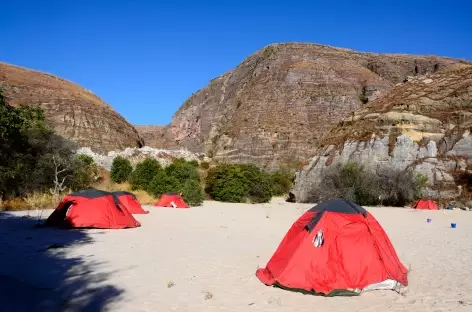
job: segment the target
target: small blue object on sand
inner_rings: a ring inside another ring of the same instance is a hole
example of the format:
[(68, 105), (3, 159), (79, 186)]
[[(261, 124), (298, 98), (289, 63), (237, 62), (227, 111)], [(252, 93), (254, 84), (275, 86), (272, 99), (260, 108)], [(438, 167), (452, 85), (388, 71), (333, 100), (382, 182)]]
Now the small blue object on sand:
[(456, 223), (451, 223), (451, 228), (456, 228)]
[(431, 223), (432, 219), (428, 218), (427, 219), (427, 223)]

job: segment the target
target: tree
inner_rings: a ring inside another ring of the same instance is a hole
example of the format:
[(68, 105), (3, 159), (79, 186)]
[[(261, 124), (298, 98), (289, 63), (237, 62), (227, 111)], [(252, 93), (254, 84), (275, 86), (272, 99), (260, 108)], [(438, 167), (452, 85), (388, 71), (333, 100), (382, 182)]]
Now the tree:
[(185, 181), (181, 188), (183, 195), (184, 200), (191, 206), (197, 206), (202, 204), (204, 199), (204, 194), (203, 189), (199, 182), (199, 181), (191, 179), (186, 181)]
[(189, 179), (198, 180), (200, 179), (197, 170), (198, 162), (196, 166), (194, 162), (187, 162), (181, 159), (176, 159), (172, 164), (165, 168), (166, 173), (170, 176), (174, 177), (183, 183), (185, 181)]
[(28, 136), (32, 133), (40, 134), (42, 138), (50, 136), (50, 132), (44, 125), (44, 114), (40, 108), (21, 106), (17, 108), (11, 106), (7, 104), (3, 95), (2, 90), (0, 90), (0, 196), (3, 198), (8, 197), (19, 196), (27, 190), (32, 181), (31, 175), (36, 167), (37, 157), (41, 152), (40, 145), (35, 145), (31, 143)]
[(135, 168), (130, 177), (129, 181), (133, 190), (141, 189), (142, 190), (149, 191), (151, 182), (156, 175), (160, 172), (163, 171), (162, 167), (158, 161), (154, 159), (150, 158), (146, 158), (145, 160), (137, 164)]
[(74, 160), (74, 174), (72, 183), (71, 188), (75, 191), (84, 189), (91, 188), (96, 181), (99, 175), (99, 168), (94, 162), (93, 158), (87, 155), (80, 154), (76, 156)]
[[(7, 199), (15, 197), (25, 198), (34, 193), (51, 193), (57, 195), (71, 187), (91, 186), (93, 178), (99, 170), (93, 163), (93, 159), (77, 158), (75, 154), (76, 144), (56, 134), (46, 125), (44, 113), (39, 107), (32, 107), (26, 106), (14, 107), (7, 104), (0, 89), (0, 199)], [(82, 180), (78, 186), (78, 180)]]
[(294, 178), (294, 174), (291, 170), (285, 169), (280, 169), (276, 171), (271, 173), (270, 172), (269, 179), (270, 177), (270, 182), (272, 193), (275, 196), (281, 196), (287, 194), (290, 190), (292, 186)]
[(271, 190), (268, 175), (254, 165), (242, 164), (226, 164), (219, 165), (209, 170), (206, 180), (206, 192), (215, 200), (227, 202), (244, 202), (249, 201), (253, 203), (257, 203), (268, 202), (271, 198)]
[(113, 159), (111, 170), (111, 178), (113, 182), (118, 183), (122, 183), (127, 181), (133, 170), (132, 166), (129, 160), (122, 157), (122, 156), (118, 156)]
[(178, 193), (182, 192), (182, 185), (180, 181), (176, 178), (172, 176), (167, 175), (165, 171), (161, 170), (158, 174), (154, 176), (153, 180), (151, 182), (149, 190), (152, 195), (159, 197), (163, 194), (168, 193)]

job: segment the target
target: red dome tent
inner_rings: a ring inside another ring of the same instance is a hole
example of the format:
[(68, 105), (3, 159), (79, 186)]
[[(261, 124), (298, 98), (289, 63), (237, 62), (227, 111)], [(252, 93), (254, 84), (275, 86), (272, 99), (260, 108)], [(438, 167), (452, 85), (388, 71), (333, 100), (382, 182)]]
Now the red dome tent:
[(129, 192), (124, 191), (121, 191), (117, 192), (113, 192), (113, 193), (127, 209), (131, 214), (146, 214), (150, 212), (144, 210), (134, 194)]
[(413, 208), (423, 210), (439, 210), (439, 208), (435, 202), (431, 200), (420, 200), (418, 201), (417, 201), (413, 207)]
[(93, 228), (116, 229), (140, 227), (140, 223), (135, 219), (117, 197), (111, 193), (93, 189), (67, 194), (58, 206), (45, 222), (45, 226), (52, 226), (74, 228)]
[(346, 200), (331, 200), (319, 204), (303, 214), (292, 226), (285, 236), (265, 268), (257, 270), (256, 275), (260, 281), (267, 285), (272, 285), (294, 290), (312, 292), (324, 295), (357, 295), (364, 291), (376, 289), (395, 289), (401, 285), (407, 286), (407, 270), (400, 261), (387, 235), (381, 226), (372, 215), (363, 208)]
[(186, 202), (184, 201), (180, 195), (172, 193), (167, 193), (169, 194), (163, 194), (157, 203), (154, 204), (154, 206), (159, 207), (167, 207), (184, 208), (190, 208)]

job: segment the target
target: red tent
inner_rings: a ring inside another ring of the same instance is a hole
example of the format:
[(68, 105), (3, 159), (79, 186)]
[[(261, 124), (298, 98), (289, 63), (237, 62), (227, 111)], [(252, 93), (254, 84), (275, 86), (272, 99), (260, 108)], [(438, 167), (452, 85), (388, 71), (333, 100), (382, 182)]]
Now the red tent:
[(364, 291), (376, 289), (395, 289), (401, 285), (407, 285), (407, 270), (400, 261), (387, 235), (381, 226), (372, 215), (363, 208), (346, 200), (331, 200), (319, 204), (303, 214), (292, 226), (285, 236), (265, 268), (257, 270), (256, 275), (260, 281), (268, 285), (273, 285), (294, 290), (300, 290), (319, 294), (330, 295), (342, 294), (347, 295), (356, 295)]
[(420, 200), (412, 207), (416, 209), (429, 210), (439, 210), (439, 208), (435, 202), (431, 200)]
[(172, 194), (168, 193), (170, 194), (163, 194), (157, 203), (154, 204), (154, 206), (159, 207), (174, 207), (175, 204), (175, 208), (190, 208), (180, 195), (176, 194)]
[(146, 214), (150, 212), (144, 210), (134, 194), (129, 192), (124, 191), (121, 191), (117, 192), (113, 192), (113, 193), (123, 204), (131, 214)]
[(111, 193), (93, 189), (67, 194), (58, 206), (45, 222), (46, 226), (68, 227), (77, 228), (94, 228), (115, 229), (139, 227), (140, 223), (135, 219), (117, 197)]

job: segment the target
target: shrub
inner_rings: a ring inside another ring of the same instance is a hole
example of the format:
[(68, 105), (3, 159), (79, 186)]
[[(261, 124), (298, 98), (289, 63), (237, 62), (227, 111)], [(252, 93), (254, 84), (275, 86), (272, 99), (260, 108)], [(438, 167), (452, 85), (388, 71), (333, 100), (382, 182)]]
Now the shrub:
[(343, 165), (339, 164), (325, 171), (322, 176), (320, 183), (318, 183), (311, 189), (308, 201), (315, 202), (338, 198), (346, 199), (355, 202), (360, 205), (382, 205), (403, 206), (412, 201), (419, 198), (427, 181), (426, 177), (417, 174), (410, 170), (398, 170), (391, 168), (384, 168), (376, 172), (367, 169), (363, 166), (355, 163), (348, 163)]
[(190, 179), (199, 181), (200, 178), (197, 169), (198, 163), (196, 167), (195, 164), (191, 162), (187, 162), (181, 159), (176, 159), (172, 164), (165, 168), (167, 175), (174, 177), (182, 183)]
[(59, 183), (62, 190), (72, 185), (75, 172), (75, 144), (55, 134), (45, 125), (43, 112), (40, 108), (26, 106), (14, 107), (7, 104), (0, 89), (0, 196), (3, 201), (16, 197), (23, 197), (33, 193), (48, 193), (51, 188), (56, 190)]
[(183, 197), (186, 202), (191, 206), (197, 206), (202, 204), (204, 199), (204, 193), (202, 187), (199, 182), (199, 181), (190, 179), (184, 182), (181, 189), (183, 193)]
[(270, 181), (270, 177), (262, 171), (261, 176), (255, 180), (250, 189), (248, 194), (248, 198), (251, 203), (265, 203), (270, 201), (272, 197), (272, 191)]
[(149, 191), (153, 196), (159, 197), (165, 193), (178, 193), (182, 192), (182, 184), (176, 177), (167, 175), (165, 171), (161, 170), (157, 175), (155, 175), (150, 184)]
[(132, 166), (129, 160), (124, 158), (120, 156), (118, 156), (113, 159), (113, 161), (111, 169), (111, 178), (113, 182), (118, 183), (122, 183), (127, 181), (129, 177), (133, 170)]
[(91, 188), (96, 181), (99, 174), (99, 168), (94, 162), (93, 158), (87, 155), (77, 155), (75, 159), (74, 166), (74, 171), (73, 180), (71, 184), (71, 189), (75, 191), (83, 189)]
[(210, 170), (206, 179), (206, 191), (214, 200), (229, 202), (244, 202), (249, 201), (254, 203), (267, 202), (271, 199), (271, 191), (268, 176), (254, 165), (241, 165), (231, 164), (229, 165), (218, 165)]
[(132, 173), (129, 180), (130, 180), (131, 188), (133, 190), (139, 190), (137, 189), (148, 191), (150, 187), (151, 182), (158, 173), (163, 170), (161, 165), (157, 160), (150, 158), (146, 158), (145, 160), (137, 164), (136, 167)]
[(270, 182), (272, 193), (272, 195), (276, 196), (280, 196), (284, 195), (288, 193), (292, 187), (294, 178), (294, 173), (291, 171), (287, 169), (280, 169), (276, 171), (271, 173), (270, 172), (269, 179), (270, 177)]

